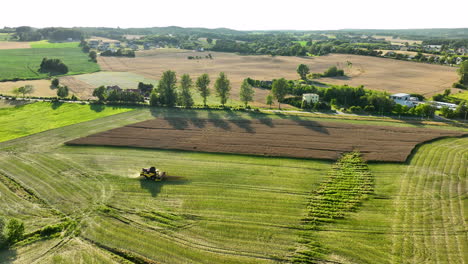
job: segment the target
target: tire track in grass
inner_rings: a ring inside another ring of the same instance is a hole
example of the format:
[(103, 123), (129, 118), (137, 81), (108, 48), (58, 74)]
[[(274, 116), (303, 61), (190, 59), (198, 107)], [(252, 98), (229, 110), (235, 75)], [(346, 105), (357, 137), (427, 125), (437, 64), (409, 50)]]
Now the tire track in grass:
[[(458, 203), (460, 193), (458, 191), (458, 186), (461, 181), (458, 174), (459, 170), (458, 167), (462, 166), (465, 164), (463, 159), (459, 159), (460, 154), (458, 151), (453, 153), (453, 156), (448, 159), (452, 161), (451, 163), (450, 170), (447, 170), (450, 176), (450, 184), (448, 189), (449, 191), (448, 195), (450, 215), (449, 219), (451, 223), (451, 229), (456, 230), (460, 223), (464, 226), (463, 221), (459, 221), (460, 216), (464, 216), (457, 214), (458, 210), (453, 207), (460, 205)], [(465, 263), (463, 256), (463, 251), (461, 248), (461, 244), (458, 234), (453, 236), (449, 236), (455, 244), (454, 247), (457, 251), (457, 258), (454, 263), (456, 262), (461, 263)], [(458, 160), (461, 162), (454, 162)], [(459, 164), (459, 166), (456, 165)]]
[[(411, 239), (399, 238), (394, 235), (392, 249), (393, 263), (405, 263), (409, 258), (411, 263), (433, 262), (438, 263), (464, 263), (462, 250), (467, 240), (461, 241), (460, 236), (466, 237), (466, 232), (458, 230), (458, 226), (466, 227), (464, 220), (456, 221), (460, 218), (463, 219), (463, 211), (456, 204), (462, 203), (461, 198), (463, 194), (460, 184), (459, 168), (466, 168), (466, 160), (463, 155), (467, 148), (465, 139), (456, 139), (449, 141), (444, 141), (430, 145), (423, 146), (410, 163), (400, 182), (400, 192), (395, 203), (396, 208), (395, 219), (392, 229), (395, 233), (398, 219), (403, 229), (411, 232)], [(415, 245), (412, 251), (405, 251), (406, 243), (411, 243)], [(408, 193), (406, 196), (401, 196), (402, 191)], [(413, 188), (406, 186), (406, 184), (413, 184)], [(415, 194), (408, 196), (411, 191)], [(401, 248), (403, 253), (398, 253)], [(422, 234), (417, 230), (423, 230)]]

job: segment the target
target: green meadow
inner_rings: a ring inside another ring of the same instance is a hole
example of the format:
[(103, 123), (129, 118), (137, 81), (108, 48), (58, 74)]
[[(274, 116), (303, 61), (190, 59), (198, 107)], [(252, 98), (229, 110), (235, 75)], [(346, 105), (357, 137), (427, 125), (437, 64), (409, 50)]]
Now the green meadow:
[[(87, 54), (82, 52), (80, 48), (56, 48), (44, 47), (42, 48), (18, 49), (8, 49), (0, 50), (0, 80), (23, 79), (40, 79), (49, 77), (47, 73), (42, 73), (38, 72), (41, 62), (44, 57), (61, 59), (69, 69), (68, 75), (87, 73), (99, 71), (100, 69), (98, 64), (90, 61)], [(55, 45), (54, 43), (50, 44), (37, 44), (40, 45)], [(58, 45), (63, 43), (58, 43)]]

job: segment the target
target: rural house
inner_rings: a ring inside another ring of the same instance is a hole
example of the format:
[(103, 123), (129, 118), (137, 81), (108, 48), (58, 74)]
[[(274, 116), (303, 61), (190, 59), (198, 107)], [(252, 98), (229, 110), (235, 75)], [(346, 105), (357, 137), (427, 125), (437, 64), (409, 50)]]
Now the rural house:
[(312, 101), (312, 103), (317, 103), (319, 100), (319, 96), (318, 94), (310, 93), (305, 93), (307, 94), (303, 94), (302, 99), (304, 101), (308, 103), (309, 105)]
[(390, 99), (392, 99), (395, 103), (406, 106), (410, 107), (410, 108), (419, 104), (420, 103), (421, 103), (417, 97), (412, 97), (408, 94), (404, 93), (398, 93), (396, 94), (390, 95)]

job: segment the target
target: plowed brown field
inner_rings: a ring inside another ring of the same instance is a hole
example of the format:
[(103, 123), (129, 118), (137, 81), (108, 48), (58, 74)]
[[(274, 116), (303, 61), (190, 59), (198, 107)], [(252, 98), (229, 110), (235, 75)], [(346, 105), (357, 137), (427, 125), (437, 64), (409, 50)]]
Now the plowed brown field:
[(167, 118), (163, 119), (158, 118), (110, 130), (67, 142), (70, 145), (91, 145), (120, 146), (212, 152), (246, 154), (303, 158), (332, 159), (338, 158), (341, 153), (357, 150), (361, 152), (366, 160), (404, 162), (417, 144), (440, 137), (449, 136), (462, 136), (462, 132), (429, 129), (360, 125), (330, 122), (320, 122), (304, 120), (276, 120), (268, 119), (246, 120)]

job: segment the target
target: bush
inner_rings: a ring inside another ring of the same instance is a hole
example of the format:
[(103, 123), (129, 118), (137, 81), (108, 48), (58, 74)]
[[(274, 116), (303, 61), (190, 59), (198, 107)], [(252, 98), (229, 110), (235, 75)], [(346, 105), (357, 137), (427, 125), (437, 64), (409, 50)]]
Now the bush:
[(24, 225), (22, 221), (15, 219), (11, 219), (8, 223), (6, 227), (6, 236), (8, 244), (11, 245), (19, 241), (23, 238), (24, 234)]
[(348, 110), (350, 111), (348, 112), (357, 113), (362, 113), (363, 111), (363, 109), (359, 106), (351, 106)]
[(459, 82), (455, 83), (453, 83), (452, 86), (453, 88), (466, 89), (467, 89), (467, 87)]

